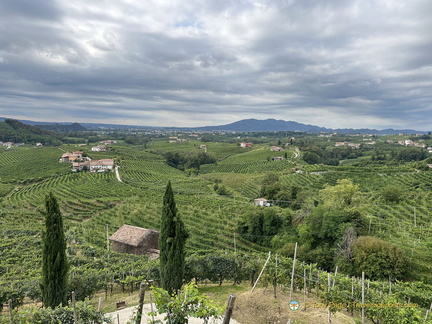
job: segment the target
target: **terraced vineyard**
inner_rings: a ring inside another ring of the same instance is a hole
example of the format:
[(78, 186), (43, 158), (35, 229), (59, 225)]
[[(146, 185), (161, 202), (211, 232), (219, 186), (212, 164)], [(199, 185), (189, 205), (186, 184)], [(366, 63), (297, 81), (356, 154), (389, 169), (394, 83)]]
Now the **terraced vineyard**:
[(140, 186), (158, 183), (166, 184), (169, 179), (184, 178), (185, 174), (179, 170), (170, 167), (163, 161), (132, 160), (123, 160), (120, 169), (122, 181), (131, 184), (135, 186)]
[[(200, 175), (191, 175), (167, 165), (162, 154), (167, 151), (202, 152), (199, 146), (202, 142), (194, 140), (184, 144), (170, 143), (165, 139), (157, 139), (147, 148), (121, 145), (111, 146), (109, 152), (90, 153), (88, 147), (83, 148), (93, 158), (115, 158), (122, 182), (118, 181), (114, 172), (98, 173), (71, 173), (69, 163), (59, 163), (58, 159), (64, 151), (82, 150), (71, 145), (61, 148), (48, 148), (23, 147), (7, 149), (0, 148), (0, 191), (2, 234), (0, 241), (0, 254), (8, 259), (0, 265), (0, 274), (10, 276), (13, 280), (12, 289), (19, 284), (23, 278), (36, 278), (29, 285), (37, 284), (40, 245), (43, 222), (44, 197), (51, 190), (58, 199), (63, 213), (66, 218), (67, 237), (71, 252), (83, 249), (73, 257), (77, 268), (93, 261), (106, 265), (108, 261), (95, 259), (106, 252), (106, 229), (110, 235), (124, 224), (159, 229), (162, 204), (162, 194), (169, 179), (172, 184), (178, 209), (190, 235), (187, 244), (187, 252), (222, 251), (240, 251), (263, 251), (267, 249), (247, 241), (239, 235), (235, 236), (238, 221), (244, 214), (256, 209), (251, 201), (260, 195), (263, 176), (269, 172), (275, 173), (283, 187), (299, 187), (305, 189), (321, 189), (328, 185), (335, 185), (339, 179), (350, 179), (359, 186), (364, 204), (363, 213), (368, 221), (368, 232), (400, 246), (411, 261), (410, 278), (432, 282), (432, 229), (430, 221), (432, 217), (432, 172), (426, 171), (417, 172), (408, 165), (393, 167), (371, 167), (307, 165), (298, 157), (294, 148), (283, 152), (271, 152), (268, 145), (257, 145), (250, 149), (242, 149), (233, 143), (207, 143), (207, 152), (217, 157), (218, 163), (201, 165)], [(399, 202), (391, 203), (384, 201), (380, 194), (381, 189), (387, 186), (394, 186), (403, 189), (403, 194)], [(229, 194), (220, 196), (216, 193), (215, 184), (226, 186)], [(283, 156), (286, 151), (288, 160), (274, 161), (270, 159), (275, 156)], [(86, 260), (80, 253), (91, 257)]]
[(4, 149), (3, 146), (0, 150), (0, 178), (2, 182), (33, 182), (56, 175), (67, 174), (70, 170), (70, 166), (59, 162), (58, 161), (63, 152), (57, 148), (27, 147), (12, 147), (9, 149)]
[[(187, 242), (188, 251), (234, 250), (234, 236), (237, 220), (246, 209), (253, 208), (252, 204), (232, 199), (228, 199), (222, 197), (205, 195), (188, 195), (183, 193), (176, 193), (176, 201), (179, 212), (189, 232), (190, 237)], [(88, 240), (100, 246), (105, 246), (106, 242), (105, 229), (108, 224), (111, 234), (124, 224), (149, 228), (159, 229), (162, 197), (160, 191), (147, 189), (142, 197), (129, 199), (111, 210), (103, 211), (84, 224)], [(251, 244), (237, 237), (236, 248), (240, 251), (260, 251), (261, 247)]]
[(109, 208), (129, 196), (139, 194), (137, 188), (118, 182), (113, 172), (100, 174), (94, 173), (77, 173), (54, 177), (40, 182), (22, 186), (14, 190), (4, 201), (7, 206), (19, 206), (26, 209), (36, 209), (43, 206), (45, 196), (48, 192), (52, 191), (58, 198), (65, 216), (68, 218), (78, 220), (89, 218), (97, 212), (104, 209)]

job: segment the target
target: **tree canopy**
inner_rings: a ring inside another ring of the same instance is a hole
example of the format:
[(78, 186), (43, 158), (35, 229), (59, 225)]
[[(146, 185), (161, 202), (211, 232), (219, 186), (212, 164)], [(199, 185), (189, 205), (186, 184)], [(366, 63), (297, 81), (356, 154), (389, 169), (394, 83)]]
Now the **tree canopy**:
[(43, 302), (46, 307), (55, 308), (61, 304), (65, 307), (67, 300), (67, 277), (69, 268), (66, 255), (66, 242), (64, 234), (62, 217), (57, 200), (50, 192), (45, 199), (46, 212), (45, 225), (45, 231), (43, 235), (42, 268), (42, 277), (41, 286)]
[(160, 256), (160, 271), (162, 288), (166, 290), (171, 294), (176, 293), (181, 287), (183, 282), (185, 253), (184, 248), (188, 234), (182, 221), (178, 214), (177, 208), (175, 202), (171, 182), (169, 181), (166, 188), (163, 200), (161, 223), (159, 240)]

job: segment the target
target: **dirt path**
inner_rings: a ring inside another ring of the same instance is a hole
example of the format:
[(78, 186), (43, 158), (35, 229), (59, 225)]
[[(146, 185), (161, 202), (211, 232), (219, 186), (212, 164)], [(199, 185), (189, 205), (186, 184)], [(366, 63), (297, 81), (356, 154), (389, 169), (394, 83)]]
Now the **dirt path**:
[[(111, 313), (107, 313), (106, 316), (111, 318), (114, 320), (114, 324), (125, 324), (132, 319), (136, 311), (136, 307), (130, 307)], [(147, 324), (152, 318), (147, 315), (151, 310), (151, 304), (145, 304), (143, 310), (143, 316), (141, 322), (143, 324)], [(189, 324), (202, 324), (204, 321), (201, 319), (193, 318), (189, 318)], [(209, 321), (209, 324), (222, 324), (222, 318), (218, 320), (213, 319)], [(163, 320), (165, 315), (159, 315), (154, 317), (154, 319)], [(239, 324), (238, 322), (232, 319), (229, 324)], [(134, 324), (136, 322), (130, 322)]]
[(118, 169), (120, 167), (116, 166), (115, 169), (116, 177), (119, 182), (123, 182), (122, 181), (120, 177)]

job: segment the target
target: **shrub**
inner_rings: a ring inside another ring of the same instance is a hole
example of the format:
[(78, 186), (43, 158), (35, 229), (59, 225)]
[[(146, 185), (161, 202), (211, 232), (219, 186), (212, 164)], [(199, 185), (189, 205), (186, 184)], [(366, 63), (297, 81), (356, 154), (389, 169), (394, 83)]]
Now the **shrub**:
[(360, 276), (363, 271), (371, 280), (382, 279), (386, 279), (390, 278), (395, 279), (402, 279), (406, 273), (408, 262), (401, 249), (394, 245), (378, 238), (369, 236), (360, 236), (354, 244), (353, 255), (353, 268), (356, 273), (354, 275)]

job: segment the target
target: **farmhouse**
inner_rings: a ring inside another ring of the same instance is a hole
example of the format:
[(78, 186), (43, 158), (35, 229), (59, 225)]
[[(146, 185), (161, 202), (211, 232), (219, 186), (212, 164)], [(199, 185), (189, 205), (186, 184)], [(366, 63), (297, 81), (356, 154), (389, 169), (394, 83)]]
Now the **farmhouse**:
[(99, 160), (91, 160), (83, 162), (73, 162), (73, 165), (72, 170), (75, 171), (86, 169), (92, 172), (100, 171), (111, 170), (114, 168), (114, 160), (112, 159), (103, 159)]
[(60, 157), (60, 162), (72, 162), (76, 160), (80, 160), (84, 157), (82, 156), (83, 152), (81, 151), (74, 151), (73, 153), (69, 153), (69, 152), (62, 154), (61, 159)]
[(252, 147), (254, 145), (251, 143), (242, 142), (241, 144), (240, 142), (240, 147), (244, 148), (248, 147)]
[(100, 160), (94, 160), (90, 161), (90, 163), (89, 167), (90, 171), (101, 170), (112, 170), (114, 166), (114, 160), (112, 159), (102, 159)]
[(270, 206), (270, 204), (267, 199), (263, 198), (258, 198), (254, 200), (254, 205), (257, 206), (268, 206), (266, 207)]
[(92, 147), (91, 151), (99, 152), (100, 151), (106, 151), (108, 150), (107, 146), (103, 145), (100, 145)]
[(147, 255), (151, 258), (156, 258), (159, 254), (158, 239), (159, 241), (159, 232), (155, 230), (138, 227), (124, 224), (120, 229), (118, 229), (112, 236), (108, 237), (111, 242), (112, 250), (119, 253), (126, 253), (140, 255)]
[(359, 149), (361, 145), (362, 144), (357, 143), (343, 142), (336, 142), (335, 145), (337, 147), (345, 146), (346, 147), (351, 147), (357, 149)]

